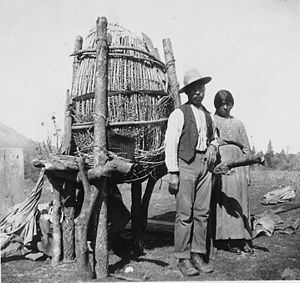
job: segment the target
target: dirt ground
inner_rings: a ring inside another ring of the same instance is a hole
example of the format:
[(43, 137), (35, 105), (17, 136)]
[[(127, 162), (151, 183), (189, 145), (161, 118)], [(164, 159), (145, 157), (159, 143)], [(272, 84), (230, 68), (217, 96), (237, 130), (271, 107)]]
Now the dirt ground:
[[(196, 281), (243, 280), (281, 280), (283, 273), (300, 267), (300, 228), (292, 235), (276, 233), (269, 237), (264, 235), (254, 238), (255, 254), (250, 256), (246, 254), (238, 255), (220, 249), (214, 262), (215, 272), (210, 274), (202, 274), (194, 277), (184, 278), (178, 270), (173, 255), (173, 234), (158, 227), (150, 226), (145, 238), (146, 254), (137, 258), (132, 251), (129, 239), (130, 231), (126, 229), (109, 257), (109, 269), (110, 277), (101, 281), (123, 281), (125, 276), (127, 280), (136, 281)], [(33, 261), (22, 258), (7, 258), (1, 261), (1, 282), (73, 282), (77, 279), (71, 276), (76, 268), (75, 262), (62, 262), (59, 266), (51, 267), (49, 258), (37, 261)], [(261, 213), (269, 208), (260, 204), (259, 200), (268, 192), (274, 189), (291, 185), (296, 188), (296, 197), (295, 202), (300, 202), (300, 172), (270, 172), (266, 171), (260, 172), (254, 171), (252, 175), (252, 183), (249, 190), (251, 209), (251, 214), (255, 215)], [(164, 179), (155, 186), (150, 205), (149, 218), (160, 220), (174, 221), (175, 202), (173, 196), (169, 195)], [(299, 208), (278, 215), (284, 220), (290, 218), (295, 219), (299, 216), (300, 212)], [(130, 208), (130, 192), (126, 184), (120, 187), (125, 204)], [(133, 271), (126, 273), (124, 269)], [(92, 280), (96, 282), (101, 280)]]

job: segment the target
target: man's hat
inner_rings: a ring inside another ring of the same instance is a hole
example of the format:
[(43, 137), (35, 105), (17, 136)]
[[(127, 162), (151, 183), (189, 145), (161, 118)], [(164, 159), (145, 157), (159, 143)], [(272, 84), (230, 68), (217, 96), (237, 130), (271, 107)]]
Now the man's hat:
[(184, 87), (179, 90), (179, 93), (182, 93), (186, 91), (187, 87), (191, 86), (190, 85), (198, 83), (204, 85), (211, 81), (212, 78), (210, 77), (202, 77), (196, 69), (193, 69), (186, 71), (184, 75), (184, 79), (183, 81)]

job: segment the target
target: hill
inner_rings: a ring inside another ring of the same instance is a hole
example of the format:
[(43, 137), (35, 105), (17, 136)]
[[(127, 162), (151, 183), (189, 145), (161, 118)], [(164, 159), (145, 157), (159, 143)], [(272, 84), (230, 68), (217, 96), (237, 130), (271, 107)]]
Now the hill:
[(25, 179), (29, 178), (33, 180), (34, 182), (36, 178), (37, 178), (39, 170), (35, 168), (31, 165), (31, 160), (37, 156), (38, 154), (37, 148), (37, 144), (28, 138), (23, 135), (19, 133), (15, 130), (1, 123), (0, 124), (0, 148), (23, 148), (24, 153), (24, 157)]

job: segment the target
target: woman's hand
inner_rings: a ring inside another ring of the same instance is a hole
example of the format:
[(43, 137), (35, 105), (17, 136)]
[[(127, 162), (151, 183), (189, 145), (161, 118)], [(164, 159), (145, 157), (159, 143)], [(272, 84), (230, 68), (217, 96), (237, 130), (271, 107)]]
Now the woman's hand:
[(215, 146), (211, 144), (211, 145), (208, 146), (205, 156), (209, 167), (214, 165), (216, 161), (217, 150)]
[(168, 190), (169, 188), (169, 193), (176, 196), (177, 192), (178, 194), (179, 184), (179, 172), (170, 172), (169, 179), (169, 185)]

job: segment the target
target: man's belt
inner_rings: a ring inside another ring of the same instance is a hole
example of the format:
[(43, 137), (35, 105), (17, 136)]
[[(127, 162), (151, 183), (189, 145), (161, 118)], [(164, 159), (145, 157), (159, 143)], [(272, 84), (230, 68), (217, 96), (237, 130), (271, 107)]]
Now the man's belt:
[(196, 150), (196, 153), (201, 154), (207, 153), (206, 152), (206, 150)]

